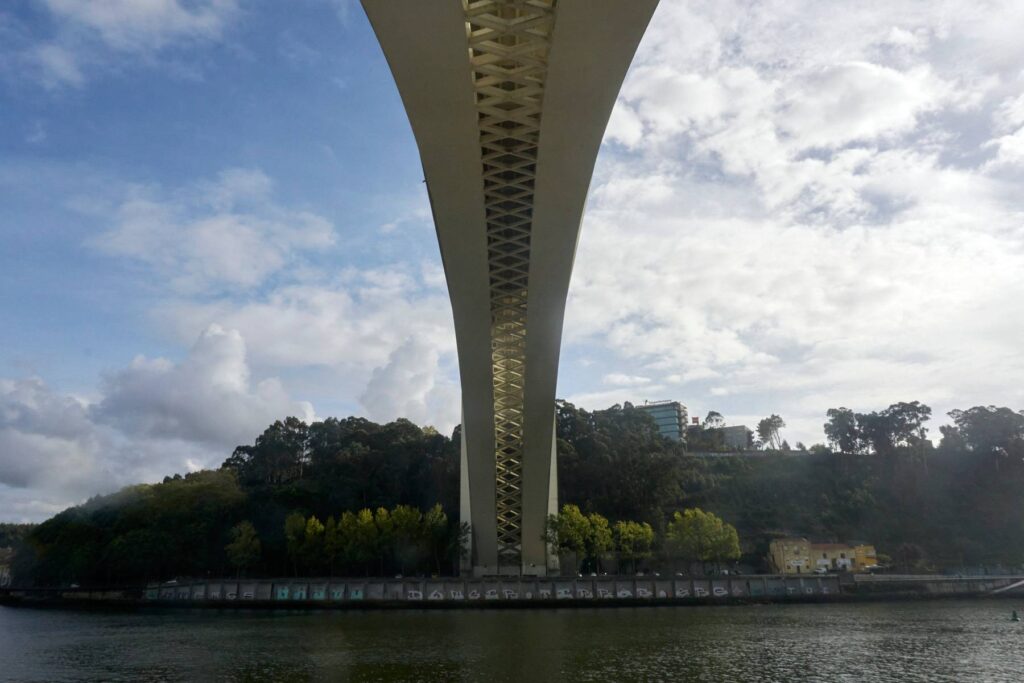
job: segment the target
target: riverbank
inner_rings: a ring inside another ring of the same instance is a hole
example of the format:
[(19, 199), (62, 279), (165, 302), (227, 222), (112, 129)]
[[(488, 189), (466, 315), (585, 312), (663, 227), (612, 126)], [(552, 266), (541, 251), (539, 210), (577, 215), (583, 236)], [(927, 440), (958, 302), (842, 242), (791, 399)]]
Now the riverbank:
[(185, 581), (134, 587), (8, 589), (0, 593), (0, 605), (50, 607), (188, 607), (270, 609), (519, 608), (729, 604), (811, 602), (836, 602), (955, 597), (977, 597), (1024, 589), (1024, 576), (982, 577), (830, 575), (820, 576), (771, 576), (759, 575), (709, 578), (613, 577), (530, 579), (294, 579)]

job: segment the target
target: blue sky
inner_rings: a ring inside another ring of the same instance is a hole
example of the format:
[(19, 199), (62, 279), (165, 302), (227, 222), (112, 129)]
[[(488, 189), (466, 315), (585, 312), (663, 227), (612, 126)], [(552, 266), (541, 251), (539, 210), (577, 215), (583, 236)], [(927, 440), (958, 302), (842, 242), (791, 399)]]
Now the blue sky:
[[(362, 414), (381, 421), (402, 415), (449, 430), (458, 418), (457, 370), (448, 304), (415, 145), (383, 56), (359, 6), (348, 0), (12, 0), (0, 11), (0, 519), (40, 519), (95, 492), (218, 463), (276, 417)], [(779, 412), (789, 441), (820, 442), (824, 411), (839, 404), (864, 411), (915, 398), (934, 406), (937, 422), (947, 410), (984, 403), (1024, 407), (1021, 304), (1024, 284), (1024, 52), (1024, 6), (1016, 2), (768, 2), (663, 0), (621, 92), (596, 169), (570, 294), (558, 394), (591, 409), (626, 400), (675, 398), (701, 415), (714, 408), (739, 425)]]

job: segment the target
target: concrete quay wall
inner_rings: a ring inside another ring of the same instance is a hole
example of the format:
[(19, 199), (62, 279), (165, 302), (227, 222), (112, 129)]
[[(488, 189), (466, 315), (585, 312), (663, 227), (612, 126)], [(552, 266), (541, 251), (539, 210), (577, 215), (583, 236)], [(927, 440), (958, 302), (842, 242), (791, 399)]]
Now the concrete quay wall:
[(255, 581), (217, 581), (148, 586), (143, 599), (152, 602), (192, 603), (260, 602), (284, 605), (302, 603), (343, 605), (378, 603), (419, 605), (425, 603), (467, 604), (472, 603), (539, 603), (565, 601), (588, 602), (615, 601), (720, 601), (796, 597), (824, 597), (841, 593), (837, 577), (772, 577), (759, 576), (700, 579), (613, 577), (536, 580), (527, 578), (394, 580), (354, 579), (291, 579)]
[(722, 604), (756, 602), (817, 602), (983, 596), (1007, 588), (1024, 592), (1014, 584), (1024, 583), (1024, 577), (974, 577), (966, 578), (931, 576), (875, 577), (867, 576), (769, 576), (761, 575), (707, 578), (651, 577), (532, 578), (432, 579), (321, 578), (241, 580), (233, 579), (185, 581), (119, 589), (11, 589), (0, 593), (0, 605), (111, 605), (238, 608), (409, 608), (510, 607)]

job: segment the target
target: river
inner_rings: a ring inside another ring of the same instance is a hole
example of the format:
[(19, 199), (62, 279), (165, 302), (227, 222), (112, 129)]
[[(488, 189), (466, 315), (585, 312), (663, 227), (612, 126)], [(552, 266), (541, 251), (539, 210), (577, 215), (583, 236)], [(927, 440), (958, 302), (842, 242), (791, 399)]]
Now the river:
[(133, 613), (0, 608), (0, 681), (400, 681), (447, 680), (495, 683), (502, 681), (850, 681), (1017, 681), (1024, 675), (1024, 624), (1009, 621), (1013, 608), (1024, 614), (1024, 598), (925, 602), (534, 610), (497, 610), (322, 612), (178, 610)]

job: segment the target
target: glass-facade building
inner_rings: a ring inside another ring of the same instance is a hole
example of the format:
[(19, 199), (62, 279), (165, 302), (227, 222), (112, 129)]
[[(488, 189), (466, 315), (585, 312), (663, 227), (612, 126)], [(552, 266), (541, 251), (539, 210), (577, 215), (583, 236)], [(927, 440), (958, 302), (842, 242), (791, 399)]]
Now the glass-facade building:
[(654, 420), (661, 435), (676, 441), (683, 441), (685, 437), (685, 432), (688, 422), (688, 413), (686, 407), (677, 401), (667, 401), (646, 402), (638, 407), (646, 411)]

